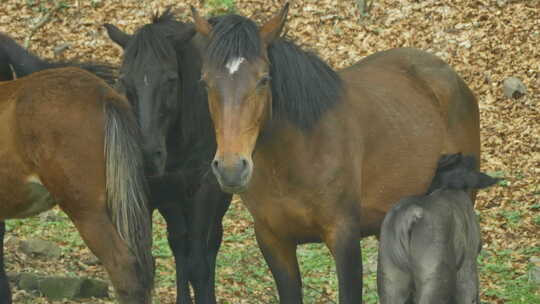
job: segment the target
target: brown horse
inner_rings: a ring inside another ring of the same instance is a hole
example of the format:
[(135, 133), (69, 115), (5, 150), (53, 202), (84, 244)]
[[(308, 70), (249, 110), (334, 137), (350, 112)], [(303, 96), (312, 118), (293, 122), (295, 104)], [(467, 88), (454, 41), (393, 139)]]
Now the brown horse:
[(203, 58), (202, 80), (206, 83), (218, 147), (212, 167), (224, 191), (239, 193), (254, 219), (257, 241), (276, 281), (281, 303), (302, 303), (300, 274), (295, 251), (299, 243), (322, 241), (328, 246), (336, 262), (339, 285), (339, 303), (361, 303), (362, 270), (358, 238), (378, 233), (385, 214), (402, 196), (424, 193), (431, 183), (440, 155), (461, 152), (479, 157), (479, 118), (477, 101), (462, 79), (444, 62), (430, 54), (414, 49), (395, 49), (375, 54), (348, 68), (337, 73), (315, 55), (304, 51), (292, 42), (279, 37), (285, 22), (288, 9), (287, 3), (281, 12), (259, 28), (251, 19), (236, 15), (230, 15), (208, 21), (202, 18), (193, 10), (197, 31), (207, 37), (208, 42)]
[[(88, 246), (103, 263), (117, 292), (119, 302), (125, 304), (150, 303), (153, 278), (153, 263), (151, 255), (151, 224), (146, 198), (146, 192), (137, 125), (128, 102), (97, 77), (78, 68), (62, 68), (42, 71), (13, 81), (0, 83), (0, 220), (28, 217), (51, 208), (57, 204), (68, 214)], [(2, 303), (10, 302), (9, 295), (2, 295)], [(2, 286), (2, 292), (9, 290), (7, 286)]]

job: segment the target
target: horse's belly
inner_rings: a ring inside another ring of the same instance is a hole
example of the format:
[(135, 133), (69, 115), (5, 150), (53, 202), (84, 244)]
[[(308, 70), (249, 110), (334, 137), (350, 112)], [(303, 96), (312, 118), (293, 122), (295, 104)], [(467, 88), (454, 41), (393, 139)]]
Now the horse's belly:
[(0, 220), (12, 218), (22, 218), (36, 215), (53, 207), (56, 203), (51, 194), (43, 184), (37, 175), (33, 174), (26, 176), (5, 170), (1, 170), (0, 175)]

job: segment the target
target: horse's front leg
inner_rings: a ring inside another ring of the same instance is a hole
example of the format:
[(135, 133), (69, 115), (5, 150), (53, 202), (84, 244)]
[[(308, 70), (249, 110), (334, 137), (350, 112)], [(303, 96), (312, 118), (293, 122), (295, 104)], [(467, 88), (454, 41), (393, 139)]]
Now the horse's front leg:
[(175, 260), (176, 270), (177, 296), (176, 304), (191, 304), (192, 302), (188, 281), (188, 232), (186, 215), (184, 209), (178, 204), (160, 208), (159, 211), (164, 218), (167, 224), (167, 232), (168, 242)]
[(342, 222), (324, 236), (324, 241), (332, 254), (334, 258), (338, 277), (339, 293), (339, 303), (343, 304), (362, 303), (362, 266), (360, 242), (357, 235), (354, 234), (352, 229)]
[(255, 222), (255, 230), (256, 238), (260, 249), (266, 261), (269, 266), (275, 281), (279, 296), (280, 304), (302, 304), (302, 286), (299, 268), (296, 253), (297, 244), (292, 240), (277, 236), (266, 226)]
[(213, 276), (215, 272), (215, 259), (221, 243), (221, 219), (226, 211), (230, 202), (225, 201), (231, 197), (224, 194), (220, 189), (214, 176), (210, 174), (205, 177), (200, 188), (197, 191), (191, 205), (192, 206), (189, 229), (189, 260), (188, 258), (189, 277), (195, 293), (195, 302), (199, 304), (212, 303), (216, 303), (214, 288), (213, 284), (214, 280)]
[(175, 261), (177, 293), (176, 304), (191, 304), (192, 300), (189, 287), (188, 274), (188, 228), (185, 202), (183, 200), (185, 196), (185, 184), (181, 174), (168, 174), (161, 178), (152, 178), (148, 179), (150, 188), (152, 207), (158, 209), (165, 220), (167, 225), (167, 235), (169, 246), (173, 254)]
[(214, 220), (214, 224), (209, 234), (207, 259), (211, 273), (210, 274), (210, 281), (209, 286), (211, 289), (211, 293), (215, 298), (215, 279), (216, 263), (217, 255), (219, 251), (222, 241), (223, 235), (223, 227), (222, 220), (230, 205), (232, 197), (232, 195), (227, 194), (223, 193), (221, 197), (221, 202), (218, 201), (217, 212)]
[(1, 221), (0, 224), (0, 304), (12, 304), (11, 295), (8, 279), (5, 271), (4, 258), (4, 242), (5, 226), (5, 222)]

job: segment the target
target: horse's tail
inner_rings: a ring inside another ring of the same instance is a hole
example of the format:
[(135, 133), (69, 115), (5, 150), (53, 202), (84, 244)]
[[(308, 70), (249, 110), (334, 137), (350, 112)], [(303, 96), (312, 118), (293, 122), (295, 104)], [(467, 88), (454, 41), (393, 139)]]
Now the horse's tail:
[(115, 101), (110, 101), (104, 103), (105, 117), (105, 147), (106, 169), (106, 188), (107, 204), (110, 216), (119, 234), (136, 257), (142, 281), (145, 286), (153, 286), (154, 265), (151, 253), (152, 237), (151, 216), (147, 199), (148, 189), (144, 178), (143, 165), (143, 158), (139, 141), (140, 136), (138, 126), (132, 114)]
[(401, 201), (395, 206), (390, 211), (385, 217), (381, 228), (380, 251), (386, 251), (386, 255), (391, 258), (392, 261), (401, 268), (407, 270), (410, 252), (410, 241), (411, 233), (416, 223), (422, 220), (425, 216), (424, 209), (419, 205), (415, 204), (416, 197), (409, 197)]

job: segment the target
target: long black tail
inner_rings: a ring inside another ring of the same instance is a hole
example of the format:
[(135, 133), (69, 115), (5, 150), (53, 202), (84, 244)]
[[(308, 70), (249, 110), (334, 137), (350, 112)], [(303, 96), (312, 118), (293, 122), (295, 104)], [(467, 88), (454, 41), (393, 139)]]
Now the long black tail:
[(471, 155), (464, 156), (460, 153), (455, 154), (444, 155), (440, 158), (436, 172), (431, 184), (427, 192), (428, 194), (437, 189), (447, 189), (464, 190), (485, 188), (497, 183), (500, 179), (493, 178), (488, 175), (478, 171), (478, 163), (475, 157)]
[(0, 32), (0, 80), (8, 80), (12, 79), (11, 70), (7, 67), (11, 66), (16, 77), (20, 78), (26, 76), (35, 72), (47, 69), (72, 66), (81, 68), (99, 77), (112, 86), (115, 82), (115, 70), (112, 66), (105, 64), (88, 62), (66, 61), (50, 61), (42, 59), (28, 51), (7, 35)]

